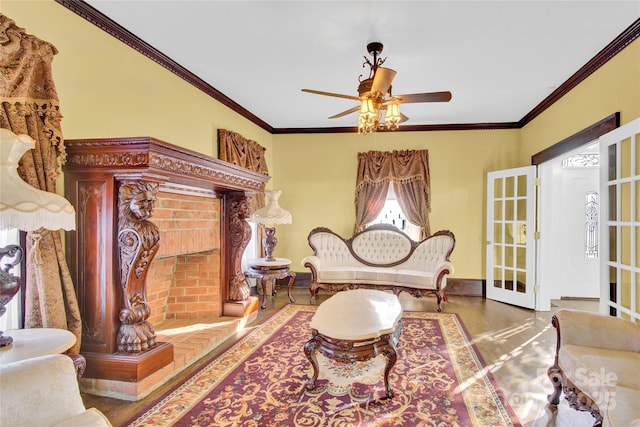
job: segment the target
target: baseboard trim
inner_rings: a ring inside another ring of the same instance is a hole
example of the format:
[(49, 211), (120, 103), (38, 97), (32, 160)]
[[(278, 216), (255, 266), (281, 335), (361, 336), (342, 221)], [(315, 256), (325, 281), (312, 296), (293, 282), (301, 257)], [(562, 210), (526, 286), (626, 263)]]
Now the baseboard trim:
[(481, 279), (452, 278), (447, 278), (447, 284), (446, 291), (447, 295), (475, 296), (486, 297), (486, 281)]
[(583, 301), (598, 301), (601, 299), (597, 297), (590, 298), (592, 297), (577, 297), (565, 296), (561, 296), (560, 299), (561, 300)]

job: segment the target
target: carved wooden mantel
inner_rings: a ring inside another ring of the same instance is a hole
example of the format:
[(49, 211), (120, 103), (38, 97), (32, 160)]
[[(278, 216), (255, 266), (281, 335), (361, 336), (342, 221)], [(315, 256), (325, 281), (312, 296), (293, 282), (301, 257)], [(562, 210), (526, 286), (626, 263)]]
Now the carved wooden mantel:
[[(149, 137), (66, 140), (67, 162), (64, 167), (65, 179), (65, 195), (77, 209), (77, 230), (67, 234), (66, 243), (67, 258), (78, 296), (83, 322), (83, 331), (81, 353), (88, 359), (84, 378), (98, 378), (137, 382), (173, 360), (173, 347), (168, 343), (156, 343), (153, 326), (148, 324), (149, 308), (146, 302), (146, 273), (159, 245), (157, 229), (141, 212), (133, 212), (129, 206), (137, 191), (146, 195), (150, 210), (157, 191), (213, 197), (221, 199), (220, 232), (220, 283), (225, 284), (220, 291), (223, 302), (230, 298), (229, 284), (236, 280), (234, 256), (238, 250), (232, 231), (238, 204), (245, 203), (248, 196), (262, 191), (269, 176), (253, 172), (238, 166)], [(136, 249), (136, 238), (140, 241), (140, 250)]]

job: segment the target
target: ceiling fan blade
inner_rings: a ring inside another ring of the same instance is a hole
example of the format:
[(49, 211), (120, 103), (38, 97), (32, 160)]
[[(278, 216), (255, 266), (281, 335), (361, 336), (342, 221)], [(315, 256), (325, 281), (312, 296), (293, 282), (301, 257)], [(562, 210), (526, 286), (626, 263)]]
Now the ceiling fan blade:
[(434, 92), (413, 94), (395, 95), (394, 97), (399, 99), (401, 103), (409, 103), (432, 102), (447, 102), (451, 100), (452, 96), (451, 92), (447, 91), (441, 92)]
[(385, 96), (388, 92), (392, 82), (397, 72), (391, 69), (382, 67), (378, 67), (373, 78), (373, 81), (371, 89), (371, 93), (379, 93)]
[(359, 110), (361, 108), (358, 106), (356, 106), (337, 114), (330, 117), (329, 118), (329, 119), (338, 118), (355, 112)]
[(343, 98), (353, 100), (360, 101), (360, 98), (356, 96), (347, 95), (334, 93), (315, 90), (309, 89), (300, 89), (304, 92), (328, 96)]

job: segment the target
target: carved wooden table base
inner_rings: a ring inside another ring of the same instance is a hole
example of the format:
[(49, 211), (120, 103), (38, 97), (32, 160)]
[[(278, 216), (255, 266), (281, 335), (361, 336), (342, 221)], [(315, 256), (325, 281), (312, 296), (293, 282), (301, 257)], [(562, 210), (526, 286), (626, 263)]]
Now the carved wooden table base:
[(384, 375), (384, 381), (386, 398), (393, 398), (393, 392), (389, 384), (388, 376), (390, 372), (397, 360), (397, 355), (396, 346), (402, 330), (402, 323), (398, 322), (392, 334), (385, 334), (374, 339), (360, 340), (345, 340), (335, 339), (321, 334), (316, 329), (312, 329), (312, 338), (305, 343), (304, 348), (305, 355), (311, 363), (313, 368), (313, 374), (306, 386), (307, 390), (312, 390), (316, 388), (316, 383), (319, 373), (319, 368), (316, 354), (316, 350), (320, 351), (323, 355), (331, 359), (344, 363), (352, 363), (369, 360), (381, 354), (385, 355), (386, 361)]
[(310, 323), (312, 336), (304, 345), (305, 354), (313, 368), (313, 374), (307, 385), (308, 390), (315, 389), (319, 371), (316, 352), (320, 351), (324, 356), (342, 363), (352, 363), (369, 360), (383, 353), (386, 359), (384, 374), (386, 398), (392, 398), (393, 394), (387, 378), (397, 359), (396, 347), (402, 330), (402, 308), (396, 295), (377, 290), (357, 289), (337, 293), (320, 304)]
[(288, 297), (291, 303), (296, 303), (291, 293), (291, 290), (296, 278), (296, 273), (289, 270), (291, 261), (283, 258), (276, 258), (276, 260), (270, 262), (263, 259), (257, 260), (253, 260), (249, 262), (249, 271), (244, 273), (246, 277), (255, 278), (259, 279), (262, 289), (262, 298), (261, 309), (266, 308), (267, 283), (271, 285), (272, 295), (276, 294), (275, 285), (276, 279), (281, 279), (289, 277), (288, 290)]

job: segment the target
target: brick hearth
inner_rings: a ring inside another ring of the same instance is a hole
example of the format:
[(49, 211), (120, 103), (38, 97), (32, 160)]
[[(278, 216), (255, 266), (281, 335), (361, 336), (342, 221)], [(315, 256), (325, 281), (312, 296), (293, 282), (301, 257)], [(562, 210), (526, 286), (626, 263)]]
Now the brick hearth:
[(90, 394), (132, 401), (140, 400), (157, 388), (196, 362), (223, 342), (243, 329), (248, 321), (246, 318), (230, 317), (205, 317), (196, 320), (192, 318), (170, 319), (157, 324), (156, 332), (159, 341), (170, 342), (174, 347), (174, 361), (138, 382), (131, 382), (102, 379), (80, 378), (80, 383), (82, 391)]

